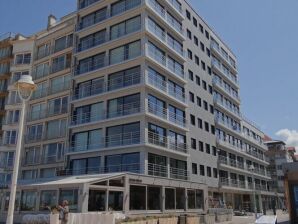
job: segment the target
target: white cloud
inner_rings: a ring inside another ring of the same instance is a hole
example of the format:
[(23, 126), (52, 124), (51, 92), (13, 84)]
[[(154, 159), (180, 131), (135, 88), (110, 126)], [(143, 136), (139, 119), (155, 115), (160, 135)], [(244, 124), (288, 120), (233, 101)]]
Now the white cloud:
[(297, 150), (298, 148), (298, 131), (296, 130), (282, 129), (277, 132), (276, 131), (276, 136), (280, 137), (287, 144), (287, 146), (292, 146), (296, 147)]

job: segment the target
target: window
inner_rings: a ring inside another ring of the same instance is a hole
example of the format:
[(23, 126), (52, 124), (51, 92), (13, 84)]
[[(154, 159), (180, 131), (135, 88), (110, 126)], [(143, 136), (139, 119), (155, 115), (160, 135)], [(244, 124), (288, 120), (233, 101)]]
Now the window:
[(104, 52), (97, 54), (90, 57), (86, 58), (83, 59), (78, 62), (78, 67), (77, 74), (81, 74), (99, 69), (105, 66), (105, 52)]
[(50, 208), (57, 205), (58, 200), (57, 199), (57, 191), (55, 190), (45, 190), (40, 192), (40, 199), (39, 210), (42, 211), (48, 210), (50, 206)]
[(205, 71), (206, 70), (206, 66), (204, 61), (201, 60), (201, 65), (203, 70)]
[[(110, 36), (111, 40), (113, 40), (125, 35), (132, 33), (138, 30), (140, 30), (141, 26), (141, 17), (139, 16), (132, 18), (120, 23), (115, 25), (110, 28)], [(150, 23), (150, 20), (149, 21)]]
[(192, 39), (192, 36), (191, 31), (187, 29), (187, 37), (190, 39)]
[(26, 64), (30, 64), (31, 60), (31, 53), (28, 53), (24, 54), (20, 54), (16, 55), (15, 60), (15, 64), (17, 65)]
[(190, 52), (189, 48), (187, 51), (188, 53), (188, 57), (191, 61), (193, 59), (193, 55), (191, 50)]
[(34, 211), (35, 209), (36, 202), (37, 196), (37, 192), (35, 191), (22, 191), (21, 202), (21, 211)]
[(214, 107), (211, 105), (209, 105), (209, 109), (211, 114), (214, 114)]
[(202, 152), (204, 152), (204, 143), (201, 141), (199, 141), (199, 150)]
[(106, 38), (107, 36), (106, 29), (104, 29), (97, 32), (84, 37), (79, 40), (78, 49), (78, 51), (82, 51), (90, 48), (96, 46), (98, 46), (106, 42), (107, 41)]
[(93, 130), (88, 131), (84, 132), (80, 132), (76, 133), (72, 136), (72, 151), (76, 152), (77, 151), (82, 151), (96, 149), (100, 149), (104, 147), (105, 146), (104, 137), (102, 133), (102, 129), (95, 129)]
[(161, 208), (161, 188), (159, 187), (152, 187), (148, 186), (147, 189), (147, 209), (150, 210), (160, 210)]
[(64, 157), (64, 143), (59, 143), (53, 143), (45, 145), (44, 145), (43, 149), (42, 158), (43, 163), (46, 164), (54, 163), (56, 162), (63, 161)]
[(207, 66), (208, 74), (211, 75), (213, 73), (211, 71), (211, 67)]
[(32, 125), (28, 127), (27, 136), (27, 141), (32, 142), (37, 141), (42, 139), (43, 135), (43, 124), (34, 124), (36, 125)]
[(187, 190), (188, 202), (188, 208), (191, 209), (203, 209), (204, 202), (203, 191), (201, 190)]
[(104, 119), (106, 116), (104, 109), (104, 103), (102, 102), (98, 102), (100, 103), (90, 104), (92, 105), (87, 105), (75, 108), (72, 118), (72, 124), (82, 124), (97, 121)]
[(191, 20), (191, 15), (189, 11), (187, 9), (186, 11), (186, 15), (189, 20)]
[(192, 163), (192, 174), (197, 174), (197, 164), (196, 163)]
[(200, 97), (197, 97), (197, 104), (200, 108), (202, 104), (201, 105), (201, 101), (202, 101)]
[(49, 73), (49, 63), (41, 63), (43, 64), (39, 64), (34, 67), (32, 77), (34, 80), (48, 75)]
[(75, 159), (70, 162), (70, 166), (72, 171), (72, 175), (92, 174), (96, 174), (99, 173), (101, 166), (100, 161), (100, 157), (88, 157), (90, 158), (79, 159)]
[(195, 63), (199, 66), (200, 65), (200, 61), (198, 56), (196, 54), (195, 57)]
[(189, 99), (193, 104), (194, 102), (194, 94), (191, 92), (189, 92)]
[(188, 70), (189, 76), (189, 78), (192, 82), (193, 80), (193, 72), (190, 70)]
[[(162, 169), (165, 168), (167, 165), (167, 159), (165, 156), (155, 155), (157, 154), (148, 153), (148, 173), (149, 175), (158, 176), (167, 177), (168, 173), (166, 169)], [(157, 170), (156, 167), (159, 167)]]
[(217, 150), (215, 146), (212, 146), (212, 153), (215, 157), (217, 154)]
[(205, 31), (205, 35), (208, 40), (209, 38), (209, 33), (206, 29)]
[(82, 29), (92, 25), (96, 23), (98, 23), (106, 19), (107, 17), (107, 7), (100, 9), (92, 13), (82, 17), (81, 20), (80, 25), (79, 23), (79, 28)]
[(138, 93), (139, 94), (135, 94), (127, 96), (121, 97), (114, 99), (108, 100), (107, 105), (107, 110), (108, 118), (118, 117), (120, 116), (124, 116), (140, 112), (140, 103), (141, 105), (140, 98), (140, 94)]
[(194, 41), (195, 45), (199, 46), (198, 45), (198, 41), (199, 42), (197, 37), (194, 35)]
[(196, 149), (196, 139), (192, 138), (191, 139), (191, 147), (192, 149)]
[(126, 124), (110, 127), (109, 126), (106, 130), (106, 143), (107, 147), (113, 147), (123, 145), (129, 145), (136, 144), (140, 143), (140, 124), (141, 123), (138, 122), (134, 123)]
[(175, 209), (175, 203), (176, 205), (174, 198), (175, 200), (175, 189), (173, 188), (165, 188), (165, 209), (167, 210), (171, 210)]
[(179, 126), (184, 126), (185, 124), (185, 112), (182, 110), (178, 108), (171, 105), (168, 106), (169, 113), (168, 111), (169, 115), (169, 120), (175, 123), (181, 125)]
[(16, 144), (17, 140), (17, 131), (15, 130), (8, 130), (10, 131), (5, 131), (5, 135), (4, 144), (8, 145), (12, 145)]
[(205, 144), (206, 152), (208, 154), (210, 154), (210, 144), (205, 143), (207, 144)]
[(111, 15), (114, 16), (129, 10), (136, 7), (137, 6), (141, 4), (141, 0), (121, 0), (111, 5)]
[(206, 52), (208, 57), (212, 56), (211, 55), (210, 49), (208, 48), (206, 48)]
[(195, 116), (191, 114), (190, 113), (190, 118), (191, 124), (195, 126)]
[(204, 165), (200, 165), (200, 174), (201, 176), (205, 176), (205, 170)]
[(200, 24), (199, 23), (199, 28), (202, 34), (203, 32), (204, 34), (204, 30), (202, 25)]
[(123, 192), (115, 191), (109, 191), (108, 200), (108, 208), (113, 211), (123, 211)]
[(73, 44), (73, 34), (71, 34), (66, 36), (65, 36), (55, 40), (55, 43), (54, 52), (57, 52), (63, 50), (63, 49), (71, 47)]
[(48, 114), (51, 116), (59, 114), (65, 113), (67, 112), (68, 100), (68, 96), (60, 98), (49, 100), (48, 110)]
[(69, 204), (69, 207), (70, 211), (77, 211), (78, 207), (78, 190), (76, 189), (62, 189), (61, 191), (60, 189), (59, 200), (59, 204), (60, 204), (65, 200), (67, 200)]
[(109, 75), (108, 78), (108, 89), (109, 91), (125, 87), (133, 85), (140, 83), (140, 67), (135, 67), (133, 68), (132, 68), (114, 73)]
[(169, 131), (168, 136), (169, 134), (169, 144), (170, 148), (176, 150), (181, 151), (185, 151), (187, 146), (186, 145), (186, 136), (183, 135), (172, 131)]
[(135, 57), (140, 56), (141, 52), (141, 43), (140, 41), (136, 41), (131, 43), (130, 43), (120, 47), (110, 50), (109, 55), (110, 59), (110, 64), (114, 64), (118, 63), (135, 58)]
[(200, 48), (204, 53), (205, 51), (205, 47), (203, 43), (201, 41), (200, 44)]
[(204, 90), (207, 90), (207, 85), (206, 81), (203, 80), (202, 82)]
[(35, 147), (26, 148), (25, 151), (25, 157), (24, 159), (25, 165), (31, 165), (36, 164), (40, 162), (40, 154), (41, 156), (40, 147), (38, 146), (33, 146)]
[(51, 73), (55, 73), (56, 72), (61, 71), (70, 67), (71, 63), (71, 54), (64, 54), (66, 55), (62, 55), (54, 58), (52, 60)]
[(214, 178), (218, 178), (218, 172), (217, 168), (213, 168), (213, 176)]
[(203, 123), (205, 124), (205, 131), (209, 132), (209, 123), (207, 122)]
[[(29, 75), (29, 71), (24, 71), (20, 72), (14, 72), (12, 77), (11, 78), (11, 84), (12, 84), (18, 81), (21, 77), (21, 76), (25, 75)], [(1, 82), (1, 89), (2, 89), (7, 87), (7, 83), (3, 83), (3, 85)], [(3, 81), (7, 81), (5, 80), (0, 80)]]
[(200, 77), (196, 75), (196, 84), (200, 86), (201, 84), (201, 82)]
[(209, 177), (213, 176), (212, 175), (211, 171), (212, 173), (211, 168), (212, 167), (208, 167), (207, 165), (207, 176)]
[(193, 24), (196, 28), (198, 24), (197, 25), (197, 21), (193, 16)]
[(106, 191), (104, 190), (100, 190), (96, 189), (98, 190), (89, 190), (88, 210), (89, 211), (105, 211), (106, 199)]
[(30, 117), (31, 121), (41, 119), (45, 117), (46, 115), (46, 103), (37, 103), (39, 104), (35, 104), (31, 106), (31, 108)]
[(146, 187), (144, 186), (140, 186), (130, 185), (130, 198), (129, 196), (130, 202), (129, 201), (130, 208), (128, 209), (133, 210), (146, 210)]
[(203, 129), (203, 123), (202, 119), (198, 118), (197, 121), (198, 119), (198, 127), (201, 129)]
[(37, 177), (37, 170), (23, 170), (22, 174), (22, 178), (26, 180), (30, 180), (38, 178)]
[(7, 124), (11, 124), (18, 123), (19, 121), (20, 110), (15, 110), (13, 111), (7, 111), (6, 116), (6, 122)]
[(213, 125), (211, 125), (211, 133), (215, 135), (215, 126)]
[(208, 110), (208, 104), (205, 100), (203, 102), (204, 104), (204, 108), (207, 112)]
[(57, 120), (49, 121), (47, 124), (47, 139), (60, 138), (65, 136), (66, 132), (66, 119), (60, 119), (62, 120)]

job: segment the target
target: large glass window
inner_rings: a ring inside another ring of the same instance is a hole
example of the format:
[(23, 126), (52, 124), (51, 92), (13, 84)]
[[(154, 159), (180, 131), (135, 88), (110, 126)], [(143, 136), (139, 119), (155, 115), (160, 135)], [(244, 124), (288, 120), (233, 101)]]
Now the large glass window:
[(72, 160), (70, 164), (71, 164), (72, 174), (75, 175), (90, 174), (99, 173), (100, 171), (100, 157), (89, 157), (91, 158), (78, 159)]
[(188, 208), (191, 209), (203, 209), (204, 205), (203, 191), (201, 190), (187, 190), (188, 198)]
[(98, 46), (106, 42), (106, 37), (107, 37), (106, 33), (106, 29), (105, 29), (103, 30), (102, 30), (84, 37), (80, 39), (78, 47), (78, 51), (82, 51), (90, 48), (96, 46)]
[(106, 196), (106, 192), (102, 190), (89, 190), (88, 210), (89, 212), (94, 211), (105, 211)]
[(140, 67), (135, 67), (126, 70), (111, 74), (108, 77), (108, 89), (109, 91), (125, 87), (140, 83), (140, 78), (141, 76), (140, 71)]
[(140, 141), (140, 124), (138, 121), (137, 123), (133, 123), (116, 126), (110, 127), (107, 128), (106, 135), (106, 143), (108, 147), (118, 146), (121, 145), (125, 145), (138, 144)]
[(147, 189), (147, 209), (150, 210), (160, 210), (161, 208), (161, 188), (159, 187), (152, 187), (148, 186)]
[(166, 64), (166, 55), (164, 51), (163, 51), (155, 45), (153, 43), (149, 42), (148, 49), (149, 47), (149, 56), (152, 57), (152, 58), (165, 66)]
[(118, 98), (114, 99), (108, 101), (108, 117), (111, 118), (115, 117), (128, 115), (140, 112), (140, 94), (138, 93), (139, 94), (135, 94)]
[(120, 23), (115, 25), (111, 27), (110, 36), (111, 40), (116, 39), (120, 37), (136, 31), (141, 29), (141, 17), (139, 16), (136, 17), (132, 18)]
[(55, 58), (53, 58), (52, 63), (51, 72), (54, 73), (65, 69), (70, 67), (71, 61), (71, 54), (67, 54), (65, 55), (59, 56)]
[(110, 56), (110, 64), (114, 64), (122, 62), (126, 60), (132, 59), (140, 55), (141, 53), (141, 41), (139, 40), (114, 49), (110, 50), (109, 54)]
[(104, 103), (102, 102), (94, 104), (93, 104), (80, 107), (76, 108), (73, 114), (73, 116), (72, 120), (73, 124), (82, 124), (97, 121), (101, 120), (105, 118)]
[(44, 145), (43, 153), (43, 157), (42, 159), (44, 163), (53, 163), (58, 161), (62, 161), (64, 157), (64, 143), (52, 143), (50, 144)]
[(138, 173), (140, 168), (140, 157), (139, 153), (130, 153), (128, 154), (123, 154), (107, 156), (105, 158), (105, 168), (106, 172), (121, 172), (126, 171), (131, 172)]
[(108, 205), (109, 211), (122, 211), (123, 209), (123, 192), (117, 191), (109, 191), (108, 201)]
[(148, 95), (148, 108), (149, 112), (154, 114), (162, 118), (167, 118), (167, 114), (166, 103), (158, 98), (152, 95)]
[(37, 192), (35, 191), (24, 191), (22, 192), (21, 201), (21, 211), (34, 211), (35, 209), (36, 204)]
[(49, 63), (44, 63), (36, 65), (36, 68), (35, 66), (34, 70), (32, 77), (33, 75), (33, 79), (37, 79), (45, 76), (49, 74)]
[(69, 190), (63, 189), (65, 190), (60, 190), (59, 200), (59, 204), (63, 204), (61, 203), (65, 200), (67, 200), (69, 204), (69, 206), (70, 211), (76, 211), (78, 208), (78, 190), (74, 189), (67, 189)]
[(129, 196), (130, 201), (129, 206), (130, 204), (130, 210), (146, 210), (146, 187), (144, 186), (137, 186), (131, 185), (130, 188), (130, 198)]
[(170, 148), (175, 150), (182, 151), (186, 150), (187, 149), (186, 146), (186, 136), (182, 135), (172, 131), (169, 131), (169, 142)]
[(55, 40), (55, 52), (57, 52), (69, 47), (71, 47), (73, 43), (73, 34), (71, 34), (66, 36), (65, 36)]
[(80, 83), (78, 85), (75, 91), (75, 97), (78, 98), (82, 98), (102, 93), (105, 89), (105, 85), (104, 78), (100, 77), (100, 78), (95, 79)]
[(40, 202), (39, 209), (40, 211), (47, 210), (50, 206), (50, 208), (57, 205), (57, 191), (53, 190), (44, 190), (46, 191), (41, 191), (40, 196)]
[(47, 137), (48, 139), (59, 138), (64, 137), (66, 133), (66, 119), (63, 119), (59, 120), (49, 121), (47, 125)]
[(81, 60), (80, 59), (78, 66), (78, 74), (80, 74), (96, 70), (97, 69), (99, 69), (105, 66), (105, 52), (92, 56)]
[(71, 89), (70, 88), (71, 79), (71, 75), (64, 75), (66, 76), (61, 76), (54, 78), (50, 80), (50, 94), (55, 94), (55, 93), (67, 90)]
[(178, 108), (171, 105), (169, 105), (169, 120), (179, 125), (184, 126), (185, 124), (185, 112), (183, 110), (179, 109)]
[(38, 103), (40, 104), (35, 104), (31, 106), (31, 110), (30, 117), (32, 121), (35, 120), (36, 120), (40, 119), (45, 118), (46, 114), (46, 104), (44, 103)]
[(104, 139), (102, 135), (102, 129), (96, 129), (94, 130), (87, 131), (85, 132), (81, 132), (77, 133), (72, 136), (72, 143), (73, 151), (83, 151), (95, 149), (100, 149), (104, 147)]
[(175, 209), (175, 189), (173, 188), (165, 188), (165, 208), (166, 210), (170, 210)]
[(34, 147), (26, 148), (25, 151), (25, 156), (24, 161), (25, 159), (25, 165), (29, 165), (38, 163), (40, 160), (40, 147), (38, 146)]
[(113, 4), (112, 3), (111, 10), (111, 15), (114, 16), (119, 14), (136, 7), (137, 6), (141, 4), (141, 0), (121, 0), (117, 2)]
[(8, 130), (10, 131), (5, 131), (5, 135), (4, 144), (11, 145), (12, 145), (16, 144), (17, 140), (17, 131), (15, 130)]
[(153, 144), (159, 145), (164, 147), (168, 144), (167, 143), (166, 129), (151, 123), (149, 123), (148, 126), (148, 134), (149, 142)]
[(28, 53), (24, 54), (20, 54), (16, 55), (15, 59), (15, 63), (16, 65), (23, 64), (30, 64), (31, 60), (31, 53)]
[(7, 124), (9, 124), (18, 123), (19, 121), (20, 110), (15, 110), (13, 111), (7, 111), (7, 116), (6, 120)]
[(165, 76), (162, 75), (158, 72), (151, 68), (149, 68), (148, 71), (148, 79), (149, 83), (157, 87), (161, 90), (165, 91), (166, 93), (167, 89), (167, 85)]
[(51, 116), (59, 114), (65, 113), (67, 112), (68, 100), (68, 96), (65, 97), (53, 99), (49, 101), (49, 105), (48, 112), (50, 116)]
[(80, 23), (79, 28), (82, 29), (86, 27), (90, 26), (96, 23), (98, 23), (106, 19), (107, 17), (107, 8), (105, 7), (83, 17), (82, 18)]
[(149, 175), (158, 176), (167, 177), (167, 160), (165, 156), (155, 155), (157, 154), (148, 153), (148, 173)]

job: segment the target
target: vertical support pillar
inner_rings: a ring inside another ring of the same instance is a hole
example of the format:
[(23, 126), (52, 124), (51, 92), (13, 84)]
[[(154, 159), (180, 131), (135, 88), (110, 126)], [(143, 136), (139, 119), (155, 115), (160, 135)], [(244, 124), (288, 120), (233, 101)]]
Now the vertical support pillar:
[(127, 175), (125, 175), (124, 184), (124, 195), (123, 206), (124, 214), (127, 215), (129, 211), (129, 206), (130, 196), (130, 192), (129, 179)]
[(88, 184), (84, 184), (80, 190), (81, 193), (79, 199), (80, 200), (79, 204), (81, 204), (81, 208), (80, 209), (82, 213), (84, 213), (88, 212), (88, 208), (89, 194), (89, 186)]
[(161, 193), (161, 210), (163, 214), (165, 211), (165, 188), (166, 187), (162, 186)]

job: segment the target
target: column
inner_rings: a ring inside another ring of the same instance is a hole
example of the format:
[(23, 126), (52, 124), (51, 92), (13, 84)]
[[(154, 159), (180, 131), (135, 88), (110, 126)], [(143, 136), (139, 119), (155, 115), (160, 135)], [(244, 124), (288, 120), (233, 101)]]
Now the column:
[(88, 208), (89, 194), (89, 188), (88, 184), (84, 184), (80, 190), (79, 189), (80, 194), (79, 201), (79, 205), (81, 205), (81, 209), (80, 209), (82, 213), (84, 213), (88, 212)]
[(123, 206), (124, 214), (127, 215), (129, 211), (129, 206), (130, 196), (130, 192), (129, 179), (125, 174), (124, 185), (124, 191), (123, 202)]

